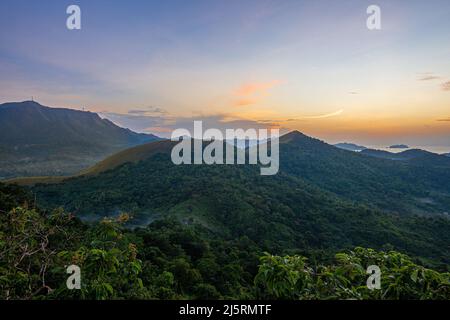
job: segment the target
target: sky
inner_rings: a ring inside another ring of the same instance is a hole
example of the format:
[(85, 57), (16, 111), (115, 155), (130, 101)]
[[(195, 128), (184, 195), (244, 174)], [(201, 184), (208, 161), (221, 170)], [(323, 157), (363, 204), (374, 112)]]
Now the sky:
[[(146, 1), (92, 0), (87, 1), (43, 0), (1, 0), (0, 5), (0, 103), (34, 99), (44, 105), (88, 110), (96, 112), (120, 125), (137, 131), (166, 136), (175, 128), (191, 128), (193, 120), (202, 120), (205, 127), (223, 128), (279, 128), (283, 131), (296, 130), (332, 143), (347, 141), (367, 145), (386, 145), (402, 143), (425, 146), (450, 146), (450, 0), (415, 1), (411, 0), (304, 0), (172, 0)], [(66, 7), (76, 3), (81, 9), (81, 30), (68, 30)], [(381, 30), (369, 30), (366, 25), (368, 5), (377, 4), (381, 10)]]

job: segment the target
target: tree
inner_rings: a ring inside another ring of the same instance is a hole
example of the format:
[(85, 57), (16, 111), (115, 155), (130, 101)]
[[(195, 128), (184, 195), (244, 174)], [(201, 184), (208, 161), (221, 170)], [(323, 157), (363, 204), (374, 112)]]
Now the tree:
[[(440, 273), (416, 264), (407, 256), (395, 251), (386, 252), (358, 247), (347, 253), (338, 253), (335, 258), (336, 263), (332, 265), (318, 265), (313, 268), (306, 266), (306, 259), (301, 256), (288, 256), (280, 257), (267, 254), (261, 257), (261, 263), (255, 281), (260, 297), (265, 298), (288, 299), (439, 299), (450, 299), (450, 273)], [(367, 275), (366, 270), (369, 265), (377, 265), (381, 270), (381, 290), (370, 290), (366, 285)]]

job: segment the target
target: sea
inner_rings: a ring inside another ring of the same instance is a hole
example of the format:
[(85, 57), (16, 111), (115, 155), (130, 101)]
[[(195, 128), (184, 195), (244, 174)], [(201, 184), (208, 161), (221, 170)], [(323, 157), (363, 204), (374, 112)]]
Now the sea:
[(396, 153), (411, 149), (419, 149), (439, 154), (443, 154), (450, 153), (450, 146), (414, 146), (408, 145), (409, 148), (390, 148), (386, 146), (366, 146), (367, 148), (381, 150)]

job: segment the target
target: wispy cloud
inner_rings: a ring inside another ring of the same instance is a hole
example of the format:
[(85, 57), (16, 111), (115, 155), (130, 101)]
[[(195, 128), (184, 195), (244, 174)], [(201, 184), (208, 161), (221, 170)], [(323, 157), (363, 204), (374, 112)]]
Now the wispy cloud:
[(322, 119), (337, 116), (343, 113), (345, 111), (342, 109), (331, 113), (323, 114), (308, 116), (302, 116), (293, 118), (283, 119), (276, 119), (278, 120), (273, 119), (269, 119), (259, 120), (260, 123), (276, 123), (281, 126), (281, 123), (289, 122), (293, 122), (304, 121), (312, 119)]
[(450, 81), (447, 81), (441, 84), (441, 89), (444, 91), (450, 91)]
[(170, 137), (172, 131), (179, 128), (189, 129), (192, 133), (194, 121), (202, 121), (204, 130), (211, 128), (218, 129), (225, 132), (226, 129), (245, 129), (281, 128), (279, 122), (270, 120), (264, 121), (241, 118), (230, 114), (223, 114), (201, 115), (189, 117), (178, 117), (167, 114), (157, 116), (137, 114), (123, 114), (111, 112), (102, 112), (101, 116), (110, 120), (120, 126), (125, 127), (137, 132), (153, 133), (162, 137)]
[(434, 80), (441, 79), (441, 77), (430, 72), (425, 72), (427, 73), (420, 73), (419, 76), (418, 80), (421, 81), (429, 81)]
[(267, 91), (275, 86), (280, 84), (282, 82), (278, 80), (274, 80), (274, 81), (267, 82), (253, 83), (249, 83), (241, 85), (236, 91), (236, 95), (239, 96), (249, 96), (257, 94), (267, 94)]
[(159, 114), (167, 114), (167, 111), (161, 108), (157, 107), (150, 106), (148, 107), (137, 109), (132, 109), (128, 110), (128, 114), (133, 115), (140, 115)]
[(105, 111), (99, 112), (100, 116), (101, 116), (110, 120), (116, 124), (122, 127), (128, 128), (134, 131), (141, 132), (150, 132), (147, 128), (159, 126), (172, 120), (170, 116), (167, 111), (160, 107), (148, 106), (149, 107), (136, 108), (128, 110), (127, 113), (118, 113), (109, 111)]
[(234, 102), (234, 106), (246, 106), (253, 105), (257, 103), (262, 101), (263, 99), (269, 95), (269, 91), (274, 87), (280, 84), (282, 82), (278, 80), (275, 80), (267, 82), (260, 82), (246, 83), (237, 88), (234, 93), (234, 97), (236, 98)]
[(303, 119), (320, 119), (332, 117), (337, 116), (343, 113), (344, 111), (345, 110), (341, 109), (340, 110), (330, 113), (318, 115), (312, 116), (303, 117)]
[(344, 111), (345, 110), (341, 109), (334, 112), (330, 113), (316, 115), (306, 116), (302, 116), (294, 118), (287, 119), (286, 121), (292, 122), (293, 121), (298, 121), (312, 119), (321, 119), (328, 118), (332, 117), (337, 116), (343, 113)]
[(450, 117), (448, 118), (439, 119), (436, 121), (445, 122), (450, 122)]
[(240, 99), (235, 101), (234, 104), (236, 106), (247, 106), (255, 104), (259, 102), (260, 100), (261, 99), (254, 98), (250, 98), (248, 99)]
[[(430, 72), (426, 72), (428, 73), (419, 73), (420, 77), (418, 80), (421, 81), (431, 81), (436, 80), (443, 79), (443, 77), (436, 75)], [(441, 90), (446, 91), (450, 91), (450, 81), (446, 81), (446, 82), (440, 84), (440, 86)]]
[(169, 121), (170, 121), (170, 117), (162, 116), (155, 115), (155, 116), (143, 114), (138, 114), (134, 113), (130, 114), (124, 114), (104, 111), (99, 113), (101, 117), (106, 118), (118, 125), (122, 127), (128, 128), (134, 131), (139, 132), (150, 132), (148, 128), (162, 125)]

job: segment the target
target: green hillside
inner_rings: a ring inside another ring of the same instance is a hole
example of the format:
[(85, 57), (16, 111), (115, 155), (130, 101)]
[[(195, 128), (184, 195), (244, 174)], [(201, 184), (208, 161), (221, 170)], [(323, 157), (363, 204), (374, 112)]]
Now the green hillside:
[(428, 214), (450, 212), (450, 161), (445, 157), (427, 153), (422, 157), (412, 157), (408, 160), (400, 161), (381, 159), (366, 155), (336, 148), (321, 141), (304, 135), (298, 132), (293, 132), (280, 138), (280, 155), (281, 171), (293, 176), (301, 178), (319, 187), (352, 201), (362, 202), (386, 210), (407, 214), (411, 213)]
[[(198, 225), (222, 240), (246, 236), (262, 248), (271, 252), (321, 252), (329, 256), (338, 250), (360, 246), (376, 248), (393, 248), (410, 254), (428, 264), (446, 268), (449, 262), (450, 220), (440, 212), (448, 203), (448, 182), (439, 184), (439, 179), (432, 175), (439, 170), (433, 166), (421, 168), (411, 164), (378, 159), (335, 148), (319, 141), (295, 132), (282, 137), (280, 141), (281, 170), (277, 176), (261, 176), (257, 165), (212, 166), (202, 165), (173, 165), (168, 152), (171, 141), (152, 143), (132, 149), (130, 154), (124, 152), (104, 162), (97, 174), (71, 178), (59, 184), (37, 185), (31, 189), (36, 195), (38, 204), (49, 209), (61, 206), (88, 221), (96, 221), (105, 216), (117, 216), (123, 211), (135, 216), (129, 226), (144, 226), (156, 220), (172, 218), (186, 225)], [(441, 194), (434, 203), (420, 202), (421, 197), (429, 195), (433, 192)], [(416, 179), (416, 185), (409, 186), (409, 179)]]
[(0, 127), (2, 131), (0, 138), (0, 179), (17, 177), (44, 176), (57, 176), (74, 174), (121, 150), (150, 141), (158, 140), (156, 136), (144, 134), (139, 134), (117, 126), (108, 120), (101, 118), (95, 113), (62, 108), (50, 108), (33, 101), (0, 104)]

